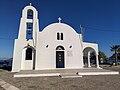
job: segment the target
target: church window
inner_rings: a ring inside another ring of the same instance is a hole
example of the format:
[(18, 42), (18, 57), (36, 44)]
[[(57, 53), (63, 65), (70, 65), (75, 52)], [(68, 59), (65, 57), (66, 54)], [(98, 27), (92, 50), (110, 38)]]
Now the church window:
[(63, 33), (57, 33), (57, 40), (63, 40)]
[(61, 40), (63, 40), (63, 33), (61, 33)]
[(46, 45), (46, 48), (48, 48), (48, 45)]
[(26, 30), (26, 38), (27, 40), (32, 39), (33, 26), (33, 23), (27, 23)]
[(31, 48), (27, 48), (26, 53), (26, 60), (32, 60), (32, 49)]
[(60, 40), (60, 36), (58, 32), (57, 35), (57, 40)]
[(68, 48), (72, 48), (72, 44), (71, 46)]
[(27, 12), (27, 19), (33, 19), (33, 10), (29, 9)]

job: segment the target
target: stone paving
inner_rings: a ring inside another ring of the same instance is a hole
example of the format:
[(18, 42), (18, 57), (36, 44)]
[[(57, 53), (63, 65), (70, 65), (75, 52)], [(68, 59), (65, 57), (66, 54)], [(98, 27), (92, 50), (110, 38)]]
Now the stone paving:
[(0, 89), (1, 90), (6, 90), (1, 87), (0, 88)]
[[(3, 70), (0, 70), (0, 79), (1, 79), (10, 84), (20, 89), (21, 90), (120, 90), (120, 74), (118, 75), (106, 75), (102, 76), (104, 75), (96, 76), (85, 76), (78, 78), (65, 78), (63, 79), (59, 77), (38, 77), (30, 78), (32, 77), (26, 78), (16, 78), (12, 76), (15, 74), (15, 73)], [(111, 67), (108, 65), (106, 65), (101, 67), (105, 68), (104, 69), (116, 71), (120, 71), (120, 66), (115, 66)], [(4, 90), (3, 88), (1, 89), (0, 87), (0, 90)]]
[(8, 83), (1, 79), (0, 80), (0, 84), (1, 88), (4, 88), (6, 90), (19, 90), (19, 89), (12, 85)]

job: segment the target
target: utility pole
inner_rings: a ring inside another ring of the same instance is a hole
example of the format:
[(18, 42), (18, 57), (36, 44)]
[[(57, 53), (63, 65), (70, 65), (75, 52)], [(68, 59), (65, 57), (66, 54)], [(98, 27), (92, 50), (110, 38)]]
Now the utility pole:
[(80, 32), (82, 35), (82, 42), (84, 40), (83, 33), (83, 28), (81, 24), (80, 26)]

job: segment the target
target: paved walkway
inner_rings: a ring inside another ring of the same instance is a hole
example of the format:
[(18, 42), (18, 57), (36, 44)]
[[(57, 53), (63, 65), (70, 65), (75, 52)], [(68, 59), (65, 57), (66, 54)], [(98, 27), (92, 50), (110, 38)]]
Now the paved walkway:
[[(8, 83), (7, 83), (1, 79), (0, 79), (0, 85), (2, 88), (0, 88), (0, 90), (21, 90), (15, 87), (16, 87)], [(4, 89), (3, 89), (4, 88)]]

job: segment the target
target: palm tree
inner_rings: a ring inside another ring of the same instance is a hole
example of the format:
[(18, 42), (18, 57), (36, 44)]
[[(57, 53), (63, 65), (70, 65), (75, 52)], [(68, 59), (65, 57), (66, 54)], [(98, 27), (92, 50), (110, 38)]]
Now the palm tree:
[(119, 48), (120, 50), (120, 45), (112, 45), (111, 47), (111, 51), (114, 51), (115, 57), (115, 62), (117, 66), (117, 55)]

